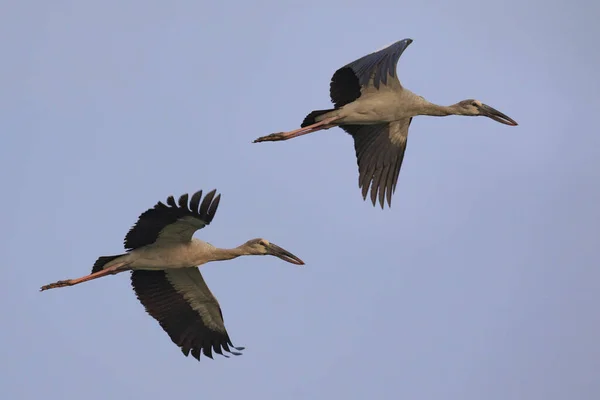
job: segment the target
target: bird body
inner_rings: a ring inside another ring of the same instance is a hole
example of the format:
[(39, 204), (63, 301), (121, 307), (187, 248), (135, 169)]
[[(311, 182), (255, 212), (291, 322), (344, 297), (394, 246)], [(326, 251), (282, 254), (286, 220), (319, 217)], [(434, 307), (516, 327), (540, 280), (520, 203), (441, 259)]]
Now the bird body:
[(358, 181), (364, 200), (371, 189), (371, 200), (374, 206), (378, 197), (380, 205), (384, 209), (384, 199), (390, 207), (392, 194), (395, 190), (406, 147), (409, 127), (413, 117), (421, 115), (436, 116), (461, 115), (466, 116), (485, 116), (507, 125), (517, 125), (515, 120), (477, 100), (468, 99), (449, 106), (436, 105), (430, 102), (403, 87), (396, 73), (397, 63), (404, 50), (412, 43), (412, 39), (404, 39), (375, 52), (362, 57), (338, 69), (332, 76), (330, 86), (330, 95), (334, 108), (326, 110), (314, 110), (306, 116), (299, 129), (286, 132), (279, 132), (257, 138), (254, 143), (269, 141), (282, 141), (338, 126), (353, 137), (359, 173)]
[[(341, 125), (372, 125), (382, 123), (388, 123), (405, 119), (420, 115), (426, 110), (436, 111), (435, 105), (425, 100), (424, 98), (405, 89), (399, 92), (389, 91), (375, 92), (367, 93), (358, 100), (345, 105), (338, 109), (314, 118), (316, 123), (328, 118), (337, 117), (336, 124)], [(387, 105), (398, 103), (406, 104), (406, 107), (387, 107)]]
[(225, 327), (219, 303), (206, 284), (197, 266), (214, 261), (228, 260), (245, 255), (273, 255), (285, 261), (298, 265), (304, 265), (303, 261), (288, 251), (262, 238), (252, 239), (235, 248), (218, 248), (209, 243), (191, 237), (195, 231), (209, 225), (215, 215), (221, 197), (213, 190), (202, 199), (202, 191), (194, 192), (188, 204), (188, 194), (182, 195), (176, 203), (171, 195), (166, 204), (159, 202), (152, 208), (141, 214), (138, 220), (125, 237), (126, 254), (99, 257), (94, 264), (91, 274), (80, 278), (59, 281), (42, 287), (42, 291), (50, 289), (74, 285), (105, 276), (132, 270), (131, 283), (137, 297), (150, 315), (156, 319), (165, 331), (187, 357), (190, 353), (199, 361), (201, 353), (212, 359), (212, 352), (224, 355), (223, 351), (239, 356), (243, 347), (233, 347)]
[(223, 249), (216, 247), (211, 244), (201, 240), (194, 238), (188, 242), (178, 242), (154, 243), (131, 251), (121, 256), (106, 264), (103, 269), (109, 268), (117, 264), (125, 263), (132, 270), (160, 270), (165, 269), (165, 265), (169, 265), (169, 269), (186, 268), (200, 266), (212, 261), (226, 260), (235, 258), (244, 255), (243, 251), (237, 248), (229, 249)]

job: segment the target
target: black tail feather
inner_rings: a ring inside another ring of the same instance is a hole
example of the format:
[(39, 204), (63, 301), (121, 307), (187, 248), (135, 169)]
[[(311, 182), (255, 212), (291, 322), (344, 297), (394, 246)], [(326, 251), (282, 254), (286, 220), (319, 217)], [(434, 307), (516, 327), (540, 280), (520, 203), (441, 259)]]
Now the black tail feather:
[(123, 254), (118, 254), (120, 255), (106, 256), (102, 256), (98, 258), (94, 264), (92, 269), (92, 273), (98, 272), (102, 270), (104, 266), (105, 265), (111, 261), (119, 257), (123, 256)]
[(317, 122), (314, 120), (319, 116), (335, 110), (336, 109), (328, 109), (326, 110), (317, 110), (313, 111), (307, 115), (301, 125), (301, 128), (311, 125)]

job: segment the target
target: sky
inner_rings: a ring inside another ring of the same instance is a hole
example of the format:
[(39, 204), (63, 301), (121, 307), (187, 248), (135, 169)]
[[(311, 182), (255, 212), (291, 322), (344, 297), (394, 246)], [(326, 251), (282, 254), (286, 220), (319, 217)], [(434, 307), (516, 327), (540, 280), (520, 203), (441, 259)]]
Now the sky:
[[(141, 1), (33, 1), (5, 2), (0, 18), (0, 143), (2, 287), (0, 294), (0, 390), (6, 399), (60, 398), (65, 399), (195, 398), (220, 399), (564, 399), (591, 400), (600, 398), (600, 316), (598, 309), (600, 286), (600, 138), (595, 118), (600, 109), (598, 1), (347, 1), (257, 2)], [(39, 293), (40, 285), (88, 274), (97, 256), (121, 253), (123, 237), (141, 212), (169, 196), (216, 188), (223, 196), (213, 223), (195, 236), (221, 247), (232, 247), (261, 236), (293, 252), (307, 263), (301, 268), (272, 257), (247, 257), (201, 267), (205, 280), (220, 302), (232, 342), (247, 349), (241, 357), (194, 360), (185, 357), (134, 297), (127, 272), (68, 288)], [(309, 111), (329, 107), (329, 81), (336, 68), (404, 37), (415, 40), (401, 57), (397, 71), (405, 87), (433, 102), (446, 105), (475, 97), (519, 121), (519, 127), (505, 126), (483, 117), (416, 117), (411, 124), (406, 154), (391, 208), (383, 211), (362, 200), (352, 139), (338, 127), (286, 142), (251, 144), (257, 136), (297, 128)]]

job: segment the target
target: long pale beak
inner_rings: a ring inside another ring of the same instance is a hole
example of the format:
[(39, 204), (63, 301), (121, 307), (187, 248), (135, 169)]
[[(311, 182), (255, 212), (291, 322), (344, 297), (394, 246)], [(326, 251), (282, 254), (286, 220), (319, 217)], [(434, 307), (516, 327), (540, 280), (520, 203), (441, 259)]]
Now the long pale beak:
[(284, 249), (272, 243), (271, 242), (267, 248), (267, 254), (275, 256), (287, 262), (298, 265), (303, 265), (305, 264), (301, 259)]
[(481, 115), (488, 117), (498, 122), (508, 125), (517, 127), (518, 123), (506, 115), (491, 107), (483, 103), (479, 108)]

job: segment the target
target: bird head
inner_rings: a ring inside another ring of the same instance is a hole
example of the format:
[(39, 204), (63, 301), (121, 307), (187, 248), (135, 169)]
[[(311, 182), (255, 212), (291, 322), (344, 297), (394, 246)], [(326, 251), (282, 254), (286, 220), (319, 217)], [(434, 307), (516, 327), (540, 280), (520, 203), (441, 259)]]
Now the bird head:
[(275, 256), (287, 262), (298, 265), (304, 265), (304, 262), (299, 258), (288, 251), (272, 243), (265, 239), (261, 238), (258, 238), (247, 241), (244, 246), (248, 253), (252, 255), (270, 255)]
[(459, 115), (472, 116), (485, 116), (492, 119), (496, 121), (507, 125), (514, 126), (518, 125), (518, 123), (506, 115), (491, 107), (485, 104), (478, 100), (472, 99), (468, 99), (460, 102), (455, 105)]

